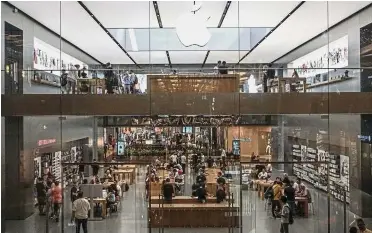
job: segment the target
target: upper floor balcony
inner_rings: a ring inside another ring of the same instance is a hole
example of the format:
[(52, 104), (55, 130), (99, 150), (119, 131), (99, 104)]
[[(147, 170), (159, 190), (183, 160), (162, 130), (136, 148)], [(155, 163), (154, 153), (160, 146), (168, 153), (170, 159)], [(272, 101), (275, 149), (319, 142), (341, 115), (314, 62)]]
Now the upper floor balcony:
[[(2, 95), (2, 116), (62, 115), (98, 115), (102, 116), (113, 115), (239, 115), (320, 114), (372, 114), (372, 96), (371, 92), (339, 91), (333, 91), (327, 83), (328, 92), (309, 92), (313, 87), (306, 85), (303, 79), (283, 78), (273, 81), (269, 87), (272, 92), (264, 93), (241, 93), (239, 89), (241, 83), (238, 75), (209, 76), (155, 75), (148, 75), (146, 93), (127, 94), (132, 91), (131, 86), (121, 85), (108, 91), (104, 79), (79, 80), (74, 88), (75, 95), (70, 88), (69, 94), (61, 94), (67, 89), (58, 87), (61, 91), (60, 94), (22, 94), (18, 93)], [(297, 85), (293, 88), (293, 82)], [(319, 83), (318, 88), (323, 84)], [(107, 92), (114, 92), (112, 95)]]

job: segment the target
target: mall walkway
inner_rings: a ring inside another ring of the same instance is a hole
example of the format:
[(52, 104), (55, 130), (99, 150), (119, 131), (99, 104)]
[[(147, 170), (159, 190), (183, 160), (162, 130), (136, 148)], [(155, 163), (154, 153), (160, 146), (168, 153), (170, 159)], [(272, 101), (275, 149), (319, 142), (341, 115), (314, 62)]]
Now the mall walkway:
[[(119, 212), (112, 215), (102, 221), (89, 221), (88, 226), (89, 233), (148, 233), (147, 224), (147, 211), (145, 198), (144, 169), (146, 168), (141, 168), (138, 176), (136, 176), (136, 183), (130, 186), (130, 188), (123, 199)], [(264, 210), (264, 201), (258, 199), (256, 191), (243, 191), (243, 233), (279, 233), (280, 219), (272, 219), (270, 211)], [(326, 194), (317, 190), (312, 190), (312, 194), (314, 202), (315, 216), (311, 213), (309, 218), (296, 218), (294, 223), (291, 227), (291, 232), (322, 233), (327, 233), (327, 203)], [(45, 217), (41, 217), (37, 213), (26, 220), (22, 221), (6, 221), (6, 233), (44, 233), (46, 228), (45, 223)], [(334, 200), (331, 206), (331, 233), (343, 233), (343, 207), (341, 202)], [(188, 233), (192, 232), (203, 233), (228, 233), (228, 228), (210, 228), (201, 228), (195, 229), (185, 228), (171, 229), (164, 229), (164, 233)], [(75, 233), (75, 227), (68, 227), (67, 224), (71, 216), (71, 205), (69, 201), (65, 206), (65, 229), (64, 233)], [(196, 178), (189, 170), (186, 179), (186, 195), (191, 193), (191, 184)], [(60, 223), (49, 221), (49, 233), (61, 233)], [(353, 215), (348, 212), (348, 222), (352, 221)], [(238, 186), (232, 189), (238, 194), (239, 193)], [(158, 233), (160, 229), (152, 229), (152, 233)], [(240, 233), (240, 229), (235, 229), (233, 233)], [(366, 223), (372, 223), (367, 220)], [(369, 224), (370, 229), (372, 225)]]

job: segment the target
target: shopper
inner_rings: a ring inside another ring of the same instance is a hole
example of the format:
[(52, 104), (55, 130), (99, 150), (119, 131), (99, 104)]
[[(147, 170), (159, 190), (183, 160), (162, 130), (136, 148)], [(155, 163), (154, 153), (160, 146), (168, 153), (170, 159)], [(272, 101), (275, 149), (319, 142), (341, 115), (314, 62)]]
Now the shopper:
[(83, 192), (81, 191), (79, 191), (78, 195), (78, 199), (73, 202), (72, 215), (72, 221), (75, 220), (76, 224), (76, 233), (80, 233), (80, 226), (82, 226), (83, 230), (84, 233), (88, 233), (87, 227), (88, 217), (88, 213), (91, 208), (89, 202), (84, 198), (83, 197)]
[(361, 233), (372, 233), (372, 231), (367, 229), (366, 226), (366, 225), (363, 219), (359, 218), (360, 219), (356, 219), (356, 223), (358, 228)]
[(186, 165), (187, 159), (185, 154), (183, 153), (181, 156), (181, 164), (183, 172), (184, 175), (186, 172)]
[(174, 188), (172, 184), (171, 185), (170, 180), (168, 177), (163, 185), (163, 192), (164, 200), (167, 202), (172, 202), (172, 199), (175, 194), (174, 192)]
[(45, 211), (44, 209), (46, 204), (47, 194), (47, 188), (44, 182), (43, 178), (39, 177), (36, 184), (37, 198), (39, 211), (39, 215), (45, 215)]
[(222, 64), (219, 69), (220, 74), (224, 75), (228, 74), (227, 66), (226, 61), (223, 61)]
[(293, 224), (293, 216), (291, 216), (291, 211), (289, 206), (287, 202), (287, 199), (284, 195), (283, 197), (282, 195), (281, 200), (283, 204), (283, 207), (281, 211), (281, 225), (280, 232), (283, 233), (288, 233), (289, 231), (289, 225), (292, 221)]
[(206, 202), (207, 192), (205, 188), (205, 185), (202, 181), (199, 185), (199, 187), (196, 191), (196, 192), (198, 199), (201, 203), (205, 203)]
[(294, 213), (295, 207), (294, 209), (295, 205), (295, 189), (293, 188), (294, 182), (292, 181), (291, 180), (289, 184), (286, 188), (285, 186), (284, 193), (285, 197), (286, 195), (288, 205), (290, 206), (292, 213)]
[(280, 186), (279, 182), (275, 181), (272, 190), (273, 188), (273, 192), (272, 209), (272, 215), (275, 219), (277, 216), (277, 211), (280, 211), (281, 207), (280, 201), (281, 199), (281, 184)]
[(356, 227), (352, 227), (349, 229), (349, 233), (358, 233), (358, 228)]
[(114, 94), (114, 75), (112, 67), (110, 63), (106, 63), (105, 72), (104, 71), (105, 83), (108, 95), (109, 94)]
[(53, 215), (57, 223), (59, 220), (59, 213), (60, 207), (62, 203), (62, 188), (60, 185), (59, 181), (55, 181), (55, 186), (51, 189), (51, 193), (53, 205)]
[[(93, 176), (98, 176), (99, 169), (99, 165), (98, 164), (95, 164), (91, 165), (93, 172)], [(97, 163), (96, 158), (95, 160), (94, 158), (93, 163)]]

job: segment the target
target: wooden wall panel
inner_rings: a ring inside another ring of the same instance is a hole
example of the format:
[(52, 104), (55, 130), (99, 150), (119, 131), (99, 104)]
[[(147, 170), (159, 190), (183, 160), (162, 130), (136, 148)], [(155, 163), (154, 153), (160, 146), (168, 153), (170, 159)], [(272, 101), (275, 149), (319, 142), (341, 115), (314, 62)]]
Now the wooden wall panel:
[(205, 75), (201, 76), (195, 75), (177, 75), (173, 76), (167, 75), (149, 75), (148, 78), (149, 82), (148, 85), (151, 94), (156, 93), (230, 93), (234, 93), (238, 92), (239, 86), (239, 77), (236, 75)]
[(355, 92), (347, 93), (344, 92), (340, 93), (262, 93), (250, 94), (228, 93), (210, 93), (206, 94), (198, 93), (155, 93), (151, 95), (64, 95), (44, 94), (2, 95), (2, 116), (23, 116), (46, 115), (162, 115), (262, 115), (299, 114), (362, 114), (372, 114), (372, 93), (363, 93)]
[(271, 131), (271, 127), (269, 126), (236, 126), (234, 127), (228, 127), (227, 132), (227, 140), (228, 150), (232, 150), (232, 140), (240, 138), (241, 139), (250, 139), (250, 141), (241, 141), (241, 156), (244, 157), (250, 157), (253, 151), (256, 155), (265, 155), (265, 151), (261, 151), (263, 150), (261, 148), (265, 147), (266, 150), (267, 141), (264, 145), (261, 145), (262, 141), (259, 137), (260, 137), (260, 133), (270, 133)]
[(222, 93), (208, 94), (186, 93), (179, 93), (175, 94), (171, 93), (167, 94), (155, 93), (151, 95), (151, 114), (154, 115), (234, 115), (238, 114), (238, 102), (239, 95), (231, 93), (232, 94)]

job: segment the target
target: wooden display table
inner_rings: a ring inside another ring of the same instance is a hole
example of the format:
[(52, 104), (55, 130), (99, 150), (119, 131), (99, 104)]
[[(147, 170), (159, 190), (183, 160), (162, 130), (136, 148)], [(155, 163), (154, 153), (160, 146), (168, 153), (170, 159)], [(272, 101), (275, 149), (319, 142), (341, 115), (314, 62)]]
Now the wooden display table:
[(266, 181), (267, 180), (258, 180), (257, 183), (257, 187), (259, 199), (260, 197), (262, 201), (263, 199), (264, 201), (264, 194), (267, 188), (273, 185), (274, 182), (270, 180)]
[(117, 169), (119, 170), (115, 170), (114, 169), (113, 174), (117, 174), (119, 178), (119, 180), (128, 180), (130, 185), (134, 183), (134, 179), (133, 174), (135, 169)]
[[(172, 198), (172, 204), (197, 204), (199, 203), (197, 198), (196, 197), (186, 196), (176, 196)], [(159, 195), (157, 196), (151, 196), (151, 204), (157, 204), (162, 203), (162, 198), (161, 196), (159, 200)], [(207, 203), (216, 203), (217, 201), (218, 200), (214, 197), (207, 197)]]
[(295, 197), (295, 201), (299, 203), (302, 203), (303, 205), (303, 209), (305, 219), (306, 218), (308, 218), (308, 198), (306, 197)]
[(167, 228), (176, 227), (188, 227), (192, 228), (199, 227), (239, 227), (239, 211), (238, 207), (229, 207), (226, 202), (222, 203), (186, 204), (164, 204), (160, 206), (157, 204), (152, 204), (148, 214), (150, 222), (150, 226), (155, 228), (159, 228), (163, 227)]
[[(218, 172), (221, 172), (221, 170), (216, 168), (206, 168), (205, 172), (206, 178), (206, 187), (207, 193), (211, 195), (215, 195), (217, 190), (217, 184)], [(229, 191), (229, 184), (227, 180), (226, 182), (226, 186), (225, 190), (227, 194)]]
[(135, 183), (136, 173), (136, 165), (119, 165), (118, 168), (120, 170), (128, 170), (132, 169), (133, 170), (132, 177), (132, 183)]

